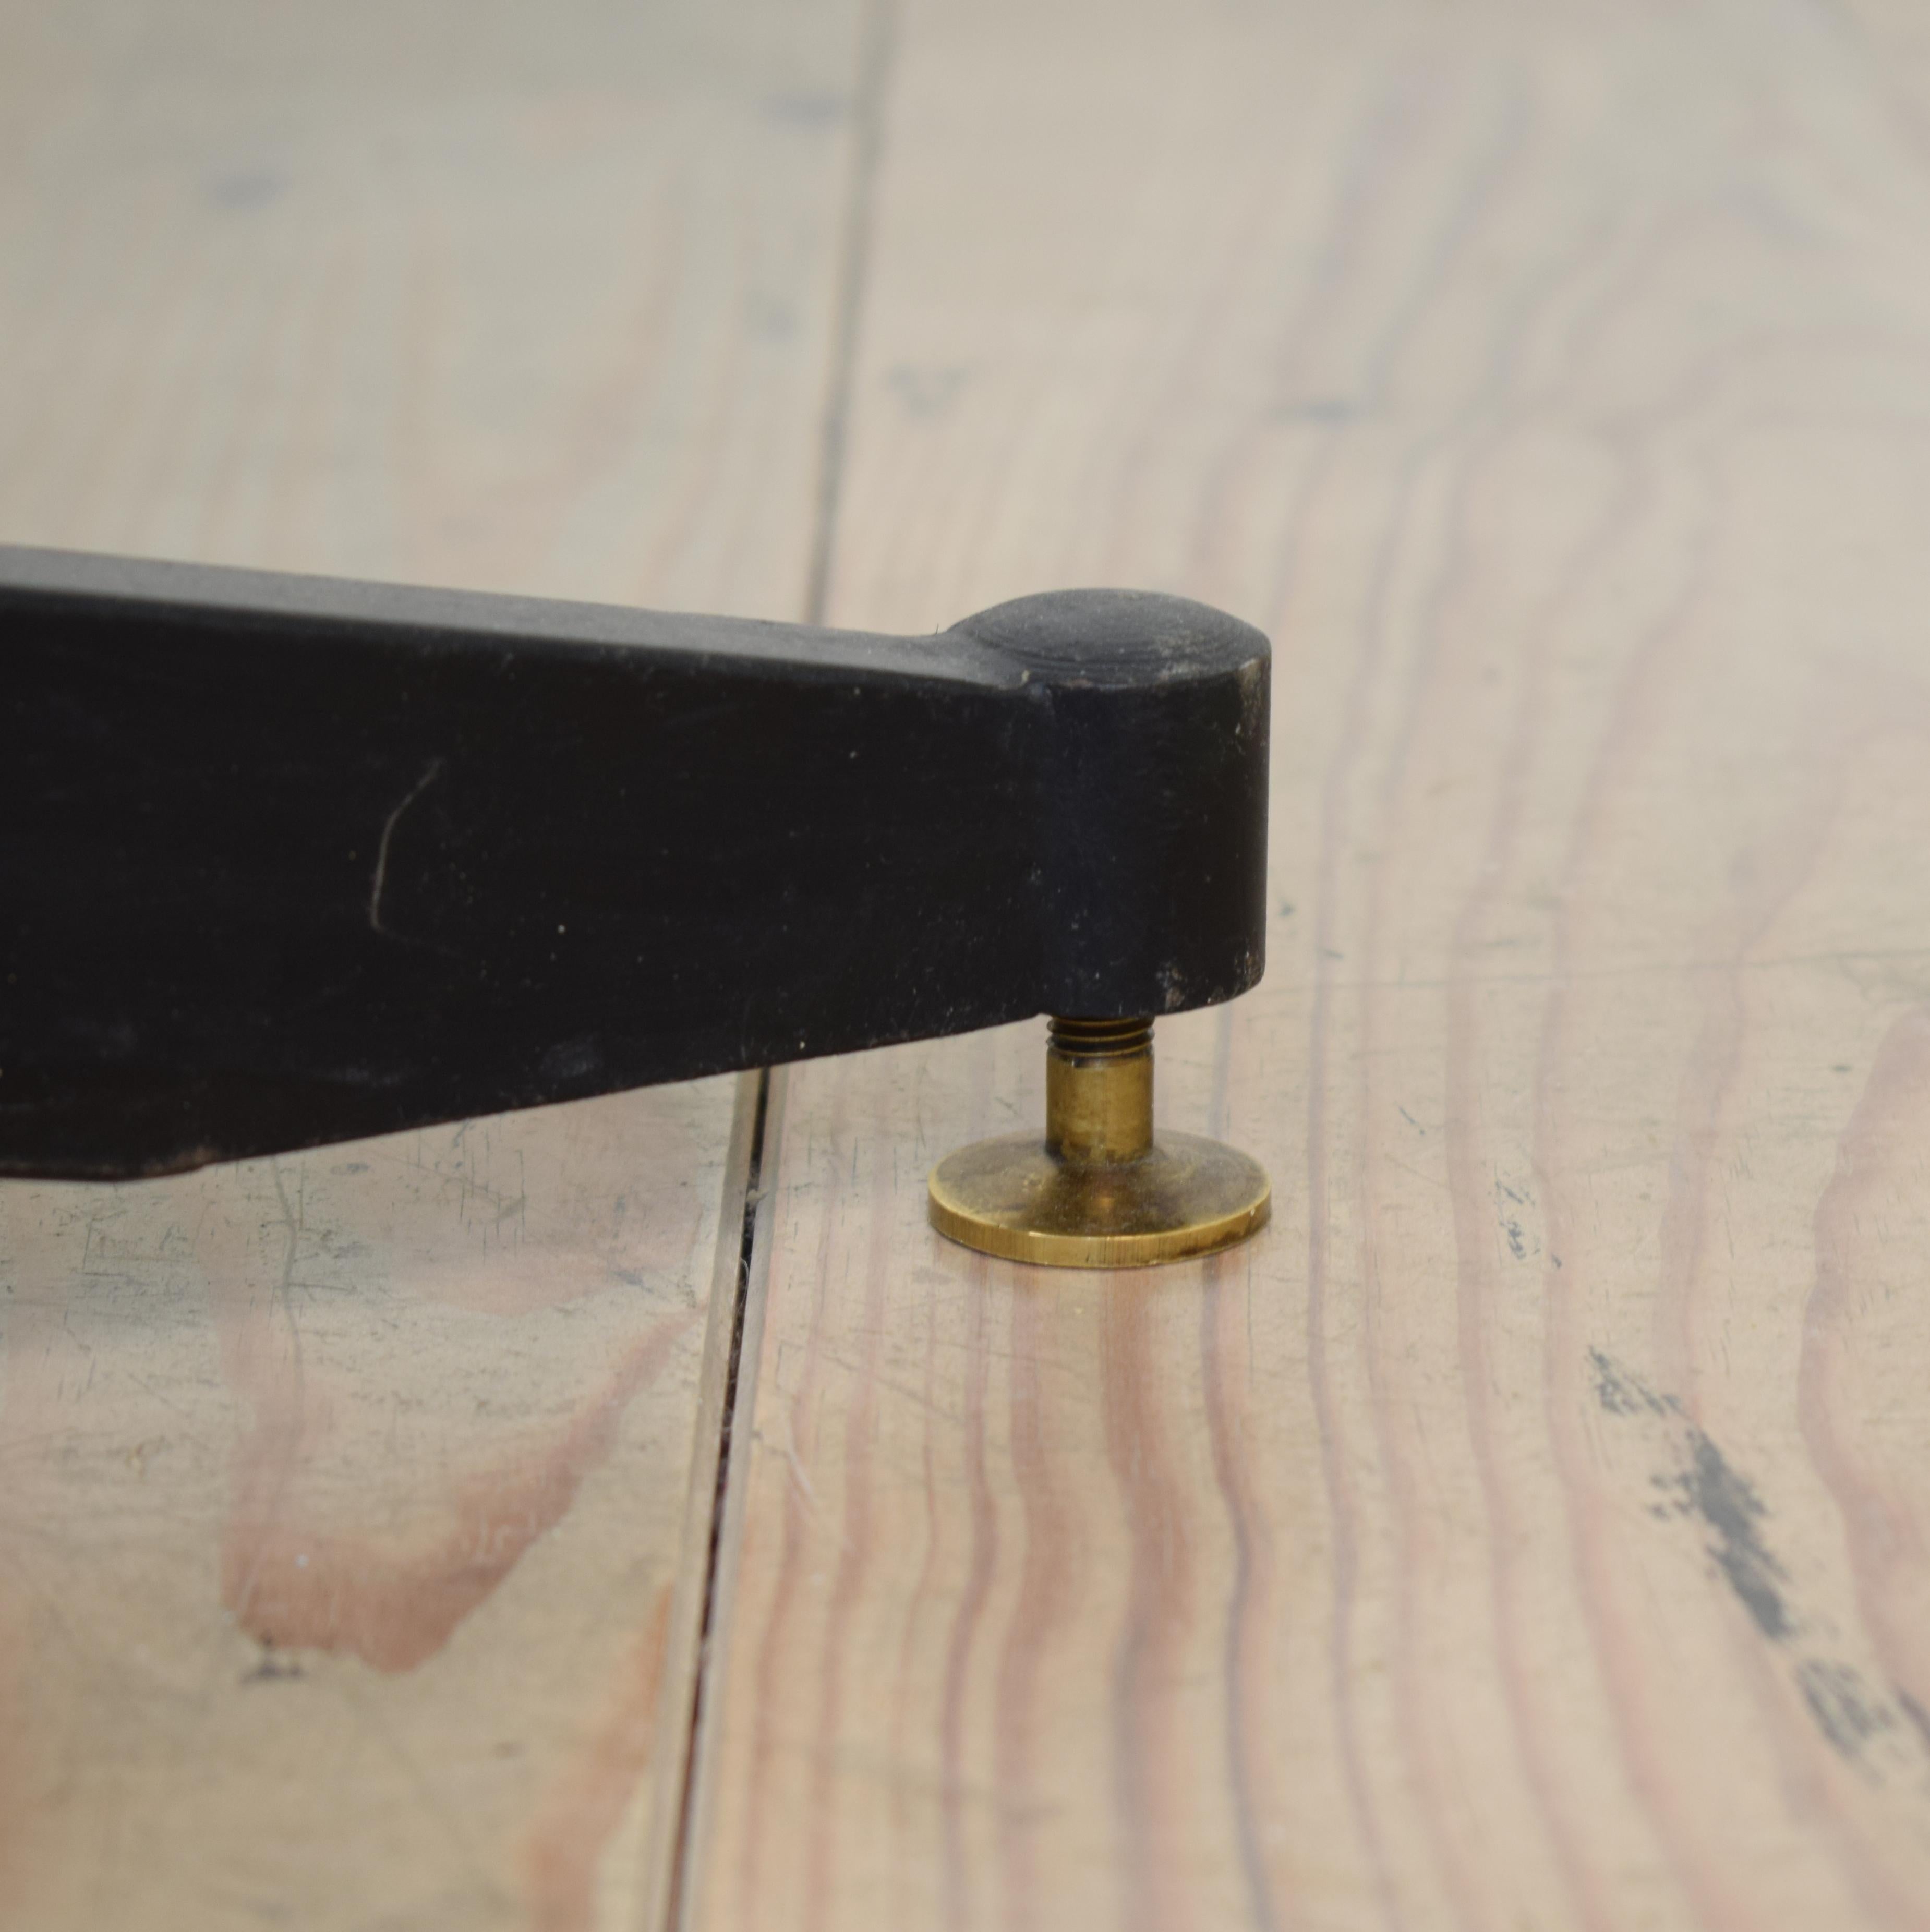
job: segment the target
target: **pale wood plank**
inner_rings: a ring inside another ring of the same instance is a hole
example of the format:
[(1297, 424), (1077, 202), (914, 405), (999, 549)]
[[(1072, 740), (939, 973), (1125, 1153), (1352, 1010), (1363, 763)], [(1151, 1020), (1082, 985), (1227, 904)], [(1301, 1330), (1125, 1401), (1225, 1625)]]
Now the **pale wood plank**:
[(8, 10), (0, 71), (0, 519), (11, 539), (785, 617), (797, 616), (806, 580), (856, 51), (850, 0), (679, 0), (646, 9), (582, 0), (550, 8), (354, 0), (321, 11), (257, 9), (233, 0), (47, 0)]
[[(647, 1813), (713, 1255), (728, 1200), (714, 1082), (125, 1187), (11, 1187), (0, 1198), (7, 1297), (0, 1448), (5, 1461), (5, 1872), (10, 1922), (22, 1924), (589, 1924), (600, 1884), (627, 1918)], [(657, 1768), (676, 1795), (675, 1750)]]
[[(120, 1189), (0, 1186), (0, 1916), (22, 1927), (638, 1925), (659, 1923), (677, 1839), (750, 1122), (715, 1081)], [(11, 8), (0, 20), (0, 526), (8, 539), (794, 616), (807, 594), (858, 49), (845, 0), (705, 6), (352, 4), (290, 10), (197, 0)]]
[(1904, 1926), (1930, 1922), (1930, 1330), (1919, 1299), (1930, 1246), (1930, 764), (1928, 226), (1921, 140), (1878, 39), (1796, 8), (1223, 8), (908, 0), (899, 37), (833, 588), (836, 619), (910, 628), (1051, 584), (1124, 580), (1202, 595), (1264, 625), (1278, 640), (1271, 968), (1250, 1000), (1161, 1028), (1162, 1113), (1255, 1151), (1276, 1177), (1275, 1225), (1238, 1256), (1135, 1277), (1061, 1276), (971, 1258), (923, 1228), (923, 1172), (950, 1145), (1038, 1114), (1040, 1037), (1033, 1028), (794, 1069), (772, 1167), (762, 1352), (738, 1483), (743, 1545), (725, 1621), (696, 1922), (707, 1926)]

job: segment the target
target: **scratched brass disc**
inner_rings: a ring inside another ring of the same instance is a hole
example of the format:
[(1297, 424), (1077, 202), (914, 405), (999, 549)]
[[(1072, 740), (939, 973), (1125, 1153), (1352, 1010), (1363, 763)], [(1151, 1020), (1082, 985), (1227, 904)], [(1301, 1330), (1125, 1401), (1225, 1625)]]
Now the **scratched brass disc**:
[(1148, 1150), (1127, 1161), (1078, 1165), (1060, 1159), (1037, 1136), (1017, 1135), (977, 1143), (953, 1152), (932, 1172), (929, 1185), (929, 1219), (938, 1232), (980, 1252), (1034, 1264), (1096, 1268), (1141, 1266), (1208, 1254), (1240, 1241), (1265, 1225), (1270, 1210), (1271, 1186), (1265, 1172), (1251, 1158), (1209, 1138), (1174, 1132), (1160, 1136)]

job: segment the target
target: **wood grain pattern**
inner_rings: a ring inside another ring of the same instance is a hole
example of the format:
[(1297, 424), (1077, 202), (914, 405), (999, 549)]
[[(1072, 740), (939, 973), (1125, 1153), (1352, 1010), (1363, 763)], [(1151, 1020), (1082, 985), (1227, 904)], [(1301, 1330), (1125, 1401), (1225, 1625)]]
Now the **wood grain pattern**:
[(350, 0), (318, 16), (218, 0), (44, 0), (0, 20), (0, 514), (11, 540), (794, 618), (807, 576), (857, 52), (849, 0), (677, 1), (644, 9), (581, 0), (538, 14), (510, 1)]
[[(0, 1186), (0, 1921), (12, 1927), (626, 1926), (660, 1921), (677, 1837), (723, 1384), (710, 1307), (721, 1258), (728, 1342), (750, 1124), (717, 1081), (120, 1188)], [(290, 10), (204, 0), (66, 0), (0, 13), (0, 529), (17, 541), (795, 616), (806, 596), (851, 138), (855, 20), (848, 5), (341, 5)]]
[(11, 1186), (0, 1196), (6, 1299), (0, 1452), (5, 1468), (1, 1872), (10, 1923), (417, 1922), (589, 1925), (599, 1883), (626, 1895), (637, 1887), (692, 1435), (711, 1257), (727, 1193), (714, 1083), (307, 1154), (132, 1187)]
[(763, 1338), (737, 1419), (737, 1565), (721, 1616), (692, 1921), (706, 1926), (1904, 1927), (1930, 1923), (1930, 1326), (1918, 1304), (1930, 1239), (1930, 655), (1920, 618), (1930, 588), (1930, 190), (1904, 10), (1109, 6), (906, 0), (896, 36), (831, 590), (835, 620), (909, 628), (1043, 584), (1123, 580), (1205, 596), (1263, 625), (1277, 640), (1271, 964), (1256, 995), (1160, 1030), (1162, 1115), (1247, 1147), (1276, 1178), (1274, 1226), (1219, 1261), (1114, 1278), (1030, 1272), (944, 1246), (923, 1225), (925, 1168), (958, 1142), (1038, 1114), (1036, 1028), (792, 1070), (754, 1280)]

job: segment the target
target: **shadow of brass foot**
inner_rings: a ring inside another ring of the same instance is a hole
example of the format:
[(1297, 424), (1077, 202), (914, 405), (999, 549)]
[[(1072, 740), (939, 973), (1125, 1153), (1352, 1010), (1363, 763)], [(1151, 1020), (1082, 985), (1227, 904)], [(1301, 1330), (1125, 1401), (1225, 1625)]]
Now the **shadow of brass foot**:
[(1210, 1253), (1245, 1239), (1268, 1220), (1271, 1191), (1264, 1170), (1247, 1156), (1211, 1139), (1184, 1134), (1153, 1134), (1151, 1021), (1054, 1018), (1049, 1022), (1046, 1136), (1013, 1135), (955, 1150), (929, 1176), (929, 1220), (940, 1233), (979, 1251), (1030, 1264), (1086, 1268), (1136, 1267)]

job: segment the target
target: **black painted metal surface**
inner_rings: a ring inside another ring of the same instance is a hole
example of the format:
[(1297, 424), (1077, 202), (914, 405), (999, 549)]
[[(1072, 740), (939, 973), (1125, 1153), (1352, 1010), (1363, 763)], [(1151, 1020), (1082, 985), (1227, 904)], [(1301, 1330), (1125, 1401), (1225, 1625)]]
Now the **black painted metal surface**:
[(1097, 1016), (1172, 1012), (1232, 998), (1262, 970), (1269, 654), (1256, 631), (1195, 603), (1131, 592), (1074, 592), (1019, 600), (919, 639), (0, 548), (0, 1172), (119, 1178), (1001, 1022), (1045, 1011)]

